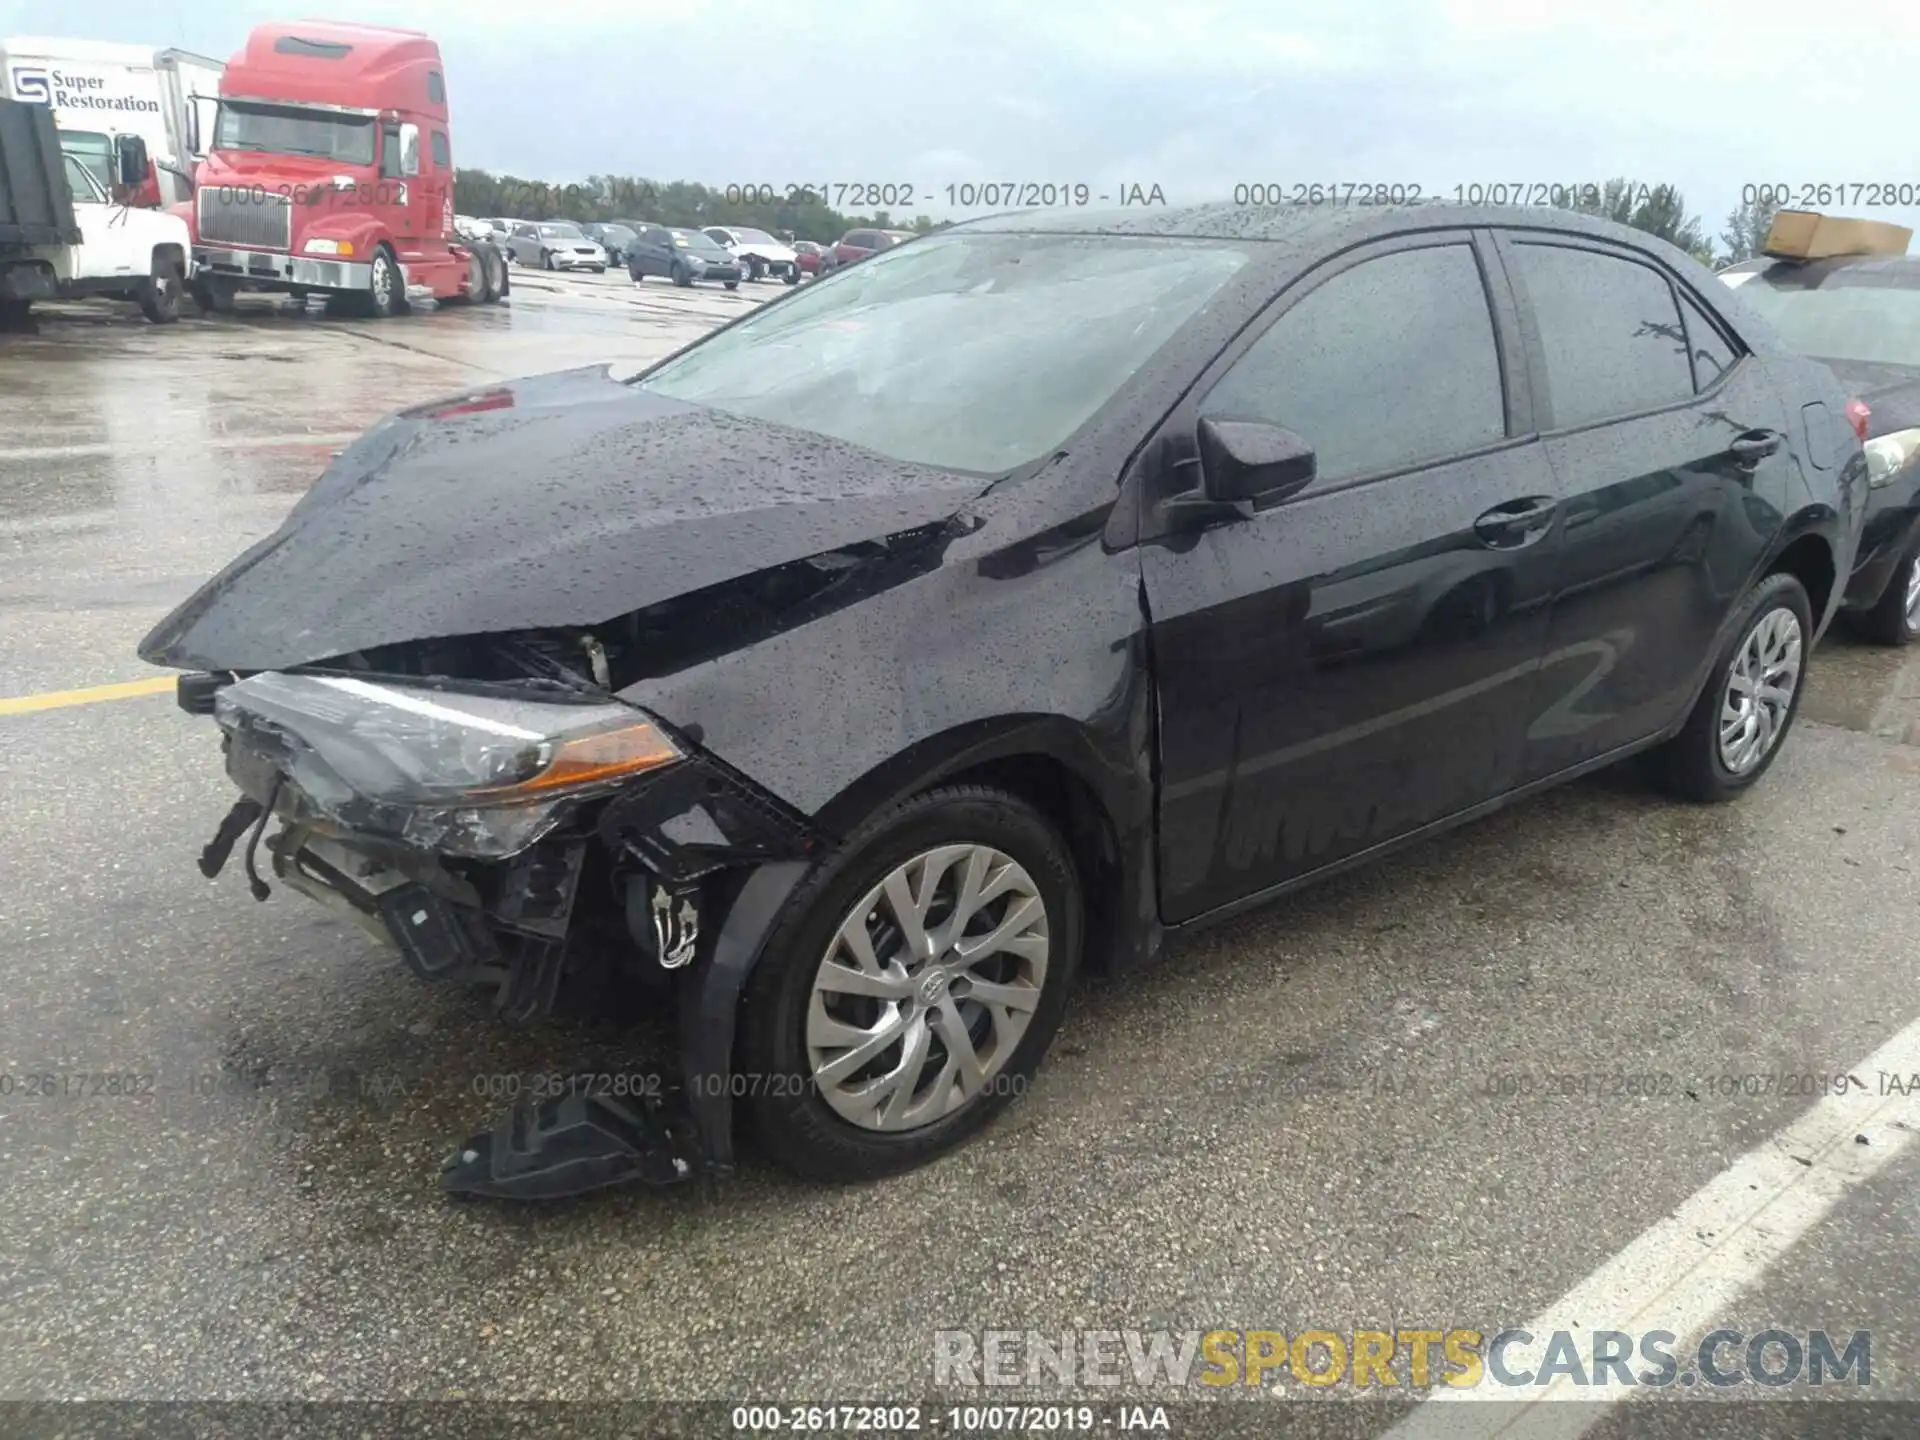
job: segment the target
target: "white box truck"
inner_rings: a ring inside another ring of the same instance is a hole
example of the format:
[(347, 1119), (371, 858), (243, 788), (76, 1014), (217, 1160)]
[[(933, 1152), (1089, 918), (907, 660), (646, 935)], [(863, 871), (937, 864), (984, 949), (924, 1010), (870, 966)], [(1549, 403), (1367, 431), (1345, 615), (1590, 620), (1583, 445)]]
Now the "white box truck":
[[(155, 324), (177, 320), (190, 247), (187, 222), (171, 212), (121, 206), (76, 155), (64, 149), (46, 106), (0, 98), (0, 329), (22, 328), (34, 300), (98, 296), (134, 301)], [(114, 141), (112, 181), (124, 188), (149, 171), (144, 140), (125, 133)]]
[(144, 142), (155, 171), (140, 193), (125, 197), (137, 204), (170, 205), (190, 199), (193, 166), (203, 153), (197, 97), (215, 99), (223, 63), (181, 50), (49, 37), (0, 38), (0, 98), (51, 106), (65, 152), (73, 155), (110, 191), (116, 187), (115, 142), (120, 135), (136, 135)]

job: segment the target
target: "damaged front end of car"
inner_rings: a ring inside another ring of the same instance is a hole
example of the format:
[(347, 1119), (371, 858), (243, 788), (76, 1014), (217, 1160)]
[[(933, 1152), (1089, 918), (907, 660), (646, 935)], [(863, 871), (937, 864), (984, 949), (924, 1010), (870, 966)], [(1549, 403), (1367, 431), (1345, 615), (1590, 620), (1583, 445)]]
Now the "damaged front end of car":
[[(811, 821), (701, 747), (699, 738), (619, 698), (617, 689), (700, 662), (831, 610), (934, 564), (954, 526), (944, 523), (810, 557), (652, 606), (605, 625), (402, 643), (284, 670), (183, 674), (177, 690), (182, 708), (218, 721), (227, 774), (242, 794), (200, 856), (201, 872), (215, 878), (240, 854), (256, 899), (280, 883), (342, 914), (396, 952), (420, 979), (472, 987), (506, 1022), (533, 1023), (552, 1013), (565, 985), (618, 976), (663, 999), (681, 1046), (678, 1072), (645, 1100), (577, 1092), (514, 1106), (496, 1126), (461, 1145), (442, 1176), (449, 1191), (540, 1199), (637, 1179), (662, 1184), (731, 1168), (728, 1060), (742, 954), (712, 964), (741, 891), (755, 875), (795, 878), (827, 839)], [(749, 957), (770, 906), (737, 925)]]

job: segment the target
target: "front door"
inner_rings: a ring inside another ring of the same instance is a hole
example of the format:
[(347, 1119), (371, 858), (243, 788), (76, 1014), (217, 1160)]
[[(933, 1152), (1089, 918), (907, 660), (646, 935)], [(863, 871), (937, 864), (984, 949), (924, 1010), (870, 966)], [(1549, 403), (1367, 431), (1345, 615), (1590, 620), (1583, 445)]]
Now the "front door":
[(1331, 865), (1484, 801), (1513, 783), (1533, 674), (1544, 642), (1551, 561), (1551, 473), (1531, 430), (1524, 394), (1504, 391), (1519, 349), (1509, 300), (1489, 240), (1436, 231), (1340, 257), (1290, 287), (1242, 342), (1213, 366), (1144, 454), (1192, 455), (1194, 428), (1202, 417), (1268, 420), (1298, 432), (1316, 449), (1317, 477), (1294, 497), (1252, 516), (1169, 530), (1142, 547), (1161, 724), (1160, 873), (1163, 917), (1177, 923)]

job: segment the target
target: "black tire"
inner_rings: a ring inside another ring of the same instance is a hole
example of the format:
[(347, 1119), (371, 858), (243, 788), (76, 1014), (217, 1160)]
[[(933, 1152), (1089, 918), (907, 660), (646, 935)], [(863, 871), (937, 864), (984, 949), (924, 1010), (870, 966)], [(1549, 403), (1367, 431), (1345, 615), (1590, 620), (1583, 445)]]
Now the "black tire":
[(505, 292), (506, 268), (499, 251), (491, 246), (484, 246), (480, 252), (485, 274), (485, 292), (483, 302), (489, 304), (496, 303)]
[[(922, 1165), (956, 1148), (986, 1127), (1015, 1098), (1023, 1093), (1062, 1020), (1077, 971), (1085, 929), (1081, 883), (1070, 852), (1055, 827), (1025, 801), (1007, 792), (980, 786), (953, 786), (922, 794), (872, 818), (815, 867), (796, 889), (773, 926), (762, 961), (751, 978), (738, 1015), (737, 1075), (796, 1078), (793, 1083), (750, 1086), (742, 1105), (747, 1127), (766, 1156), (798, 1176), (842, 1184), (875, 1179)], [(1050, 947), (1039, 1002), (1004, 1068), (955, 1112), (915, 1129), (891, 1132), (864, 1129), (841, 1116), (821, 1097), (811, 1077), (805, 1034), (813, 981), (840, 924), (863, 894), (894, 868), (935, 845), (968, 842), (990, 845), (1025, 867), (1045, 907)]]
[(184, 284), (178, 265), (170, 261), (155, 259), (152, 274), (139, 291), (137, 298), (141, 311), (152, 324), (169, 324), (177, 322), (180, 316), (180, 305)]
[(457, 298), (469, 304), (485, 303), (488, 298), (488, 278), (485, 260), (478, 248), (469, 251), (467, 286), (465, 292)]
[(1920, 569), (1920, 535), (1915, 536), (1904, 559), (1894, 568), (1879, 599), (1873, 607), (1848, 615), (1849, 627), (1864, 638), (1883, 645), (1904, 646), (1920, 641), (1920, 615), (1908, 609), (1907, 597), (1916, 569)]
[(544, 250), (541, 252), (542, 264), (542, 268), (548, 271), (555, 271), (557, 268), (551, 251)]
[(375, 319), (391, 318), (405, 310), (405, 281), (393, 251), (383, 242), (376, 246), (370, 262), (370, 276), (368, 288), (360, 304), (363, 313)]
[(747, 261), (747, 273), (745, 278), (756, 283), (763, 278), (765, 271), (764, 263), (757, 257), (749, 257)]
[(736, 281), (724, 282), (724, 288), (728, 291), (737, 291), (739, 287), (740, 282)]
[[(1741, 604), (1727, 644), (1717, 657), (1702, 691), (1679, 734), (1646, 754), (1645, 771), (1660, 788), (1677, 797), (1699, 802), (1728, 801), (1753, 785), (1766, 773), (1786, 743), (1806, 689), (1814, 626), (1808, 594), (1798, 579), (1791, 574), (1776, 573), (1765, 576)], [(1733, 664), (1764, 616), (1779, 608), (1791, 610), (1801, 629), (1800, 673), (1771, 747), (1753, 768), (1737, 775), (1723, 763), (1719, 739), (1719, 722)]]
[(216, 278), (202, 278), (194, 281), (190, 287), (191, 293), (197, 307), (203, 314), (225, 314), (235, 312), (237, 288), (233, 283)]
[(790, 286), (797, 285), (800, 279), (800, 273), (797, 266), (788, 268), (783, 278), (785, 284)]
[(0, 299), (0, 331), (28, 331), (33, 324), (31, 316), (31, 299)]
[(589, 267), (593, 273), (597, 275), (606, 273), (607, 266), (603, 265), (596, 265)]
[(683, 288), (691, 288), (693, 281), (690, 272), (676, 260), (672, 268), (671, 277), (674, 284)]

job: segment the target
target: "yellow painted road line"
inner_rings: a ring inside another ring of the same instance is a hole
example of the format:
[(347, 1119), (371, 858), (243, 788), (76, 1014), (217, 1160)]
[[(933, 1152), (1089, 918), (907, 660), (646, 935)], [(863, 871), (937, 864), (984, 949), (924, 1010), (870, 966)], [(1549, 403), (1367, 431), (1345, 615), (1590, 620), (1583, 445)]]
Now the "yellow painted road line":
[(0, 716), (13, 715), (141, 696), (153, 695), (174, 690), (177, 677), (168, 675), (148, 679), (15, 697), (0, 698)]

